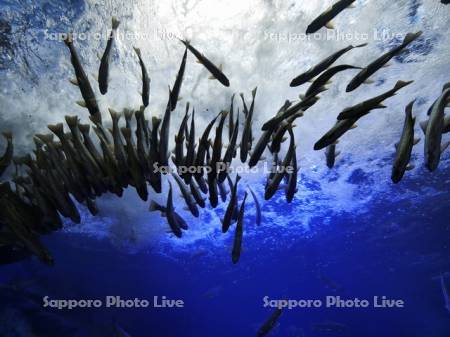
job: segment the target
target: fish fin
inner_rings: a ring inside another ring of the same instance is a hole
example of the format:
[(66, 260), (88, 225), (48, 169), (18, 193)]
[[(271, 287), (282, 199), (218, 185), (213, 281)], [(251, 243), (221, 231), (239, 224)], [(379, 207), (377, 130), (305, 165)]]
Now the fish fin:
[(422, 139), (418, 138), (415, 138), (413, 142), (413, 145), (417, 145), (420, 141)]
[(356, 8), (355, 4), (351, 3), (353, 4), (350, 4), (347, 8), (347, 9), (351, 9)]
[(330, 21), (326, 23), (325, 26), (326, 28), (331, 29), (335, 29), (334, 23), (331, 21)]
[(335, 157), (338, 157), (341, 153), (341, 151), (337, 151), (335, 154)]
[(202, 64), (200, 60), (196, 59), (196, 63)]
[(396, 84), (394, 88), (394, 90), (398, 90), (414, 82), (414, 80), (409, 81), (405, 81), (399, 80)]
[(358, 127), (358, 125), (356, 124), (352, 124), (354, 125), (350, 128), (353, 129), (354, 129)]
[(98, 52), (97, 51), (96, 55), (98, 59), (98, 60), (102, 60), (102, 55)]
[(416, 39), (421, 36), (423, 32), (421, 31), (419, 31), (415, 33), (408, 33), (405, 37), (404, 41), (403, 42), (404, 45), (412, 42)]
[(364, 84), (368, 84), (369, 85), (375, 83), (373, 80), (369, 79), (368, 79), (364, 81)]
[(399, 144), (400, 143), (395, 143), (394, 145), (395, 149), (397, 149)]
[(69, 82), (74, 85), (77, 86), (79, 86), (79, 84), (77, 80), (78, 79), (73, 78), (75, 79), (70, 79)]
[(340, 140), (338, 139), (333, 143), (335, 145), (339, 144)]
[(416, 167), (412, 164), (408, 164), (406, 168), (407, 172), (408, 171), (412, 170)]
[(450, 141), (447, 142), (441, 146), (441, 155), (450, 145)]
[(300, 101), (301, 99), (302, 101), (305, 100), (306, 97), (305, 94), (299, 94)]
[(391, 66), (393, 64), (390, 62), (388, 62), (382, 66), (382, 68), (386, 68)]
[(379, 109), (383, 109), (387, 108), (384, 104), (380, 103), (381, 104), (378, 104), (376, 108)]
[(77, 101), (76, 104), (78, 104), (80, 107), (87, 108), (86, 103), (85, 101)]
[(207, 78), (210, 80), (216, 80), (216, 78), (212, 75), (211, 75)]

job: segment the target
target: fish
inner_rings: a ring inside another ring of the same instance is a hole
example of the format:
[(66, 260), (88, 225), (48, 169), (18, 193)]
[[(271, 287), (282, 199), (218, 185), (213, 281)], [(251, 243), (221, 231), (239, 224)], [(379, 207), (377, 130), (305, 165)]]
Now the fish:
[(411, 156), (411, 154), (414, 144), (419, 141), (414, 139), (414, 127), (416, 119), (412, 115), (412, 111), (415, 100), (407, 104), (405, 111), (405, 119), (402, 133), (400, 141), (396, 145), (396, 155), (394, 161), (392, 170), (391, 179), (394, 183), (399, 183), (403, 177), (406, 170), (414, 168), (409, 163)]
[(179, 128), (177, 135), (175, 135), (175, 149), (174, 154), (175, 152), (174, 162), (177, 167), (183, 166), (184, 160), (184, 150), (185, 132), (185, 128), (187, 124), (189, 117), (189, 101), (186, 105), (186, 107), (185, 114)]
[(76, 84), (79, 88), (84, 101), (83, 103), (79, 102), (79, 106), (80, 105), (87, 108), (91, 116), (92, 120), (96, 122), (101, 124), (102, 119), (95, 94), (91, 86), (88, 78), (84, 70), (80, 60), (77, 52), (73, 44), (73, 34), (68, 34), (64, 41), (66, 45), (69, 49), (71, 56), (71, 62), (75, 72), (76, 78), (72, 83)]
[(151, 80), (148, 74), (146, 67), (142, 58), (142, 56), (141, 52), (139, 48), (133, 47), (133, 48), (137, 55), (139, 60), (140, 68), (141, 66), (142, 86), (142, 93), (141, 91), (142, 100), (144, 107), (147, 107), (149, 104), (150, 90), (150, 86)]
[(161, 119), (155, 116), (152, 119), (152, 127), (150, 145), (150, 149), (148, 159), (150, 171), (149, 176), (149, 181), (152, 187), (156, 193), (161, 193), (162, 189), (161, 172), (155, 172), (154, 168), (154, 164), (157, 164), (159, 159), (159, 152), (158, 148), (159, 144), (158, 139), (158, 130), (161, 123)]
[(191, 125), (187, 141), (187, 151), (185, 160), (184, 165), (188, 170), (183, 176), (183, 178), (187, 184), (188, 183), (190, 182), (192, 178), (192, 174), (189, 172), (189, 168), (195, 165), (196, 156), (195, 151), (196, 146), (195, 139), (196, 135), (195, 128), (195, 109), (193, 109), (191, 120)]
[(415, 81), (401, 81), (400, 79), (392, 89), (380, 95), (360, 103), (354, 106), (345, 109), (338, 115), (337, 119), (340, 120), (358, 118), (358, 119), (365, 115), (369, 113), (374, 109), (382, 109), (387, 108), (382, 104), (384, 100), (396, 95), (397, 91), (409, 85)]
[(292, 132), (290, 132), (290, 143), (289, 148), (281, 166), (281, 172), (276, 172), (266, 187), (264, 196), (267, 201), (276, 193), (283, 178), (286, 174), (285, 170), (292, 161), (293, 155), (295, 151), (295, 140)]
[(136, 128), (135, 134), (136, 138), (136, 148), (140, 166), (141, 166), (144, 173), (148, 172), (149, 168), (147, 158), (149, 141), (150, 141), (149, 137), (148, 122), (145, 118), (144, 112), (144, 108), (142, 105), (141, 108), (135, 112)]
[(173, 198), (172, 185), (170, 181), (169, 182), (169, 189), (166, 206), (166, 215), (169, 226), (172, 232), (176, 237), (181, 238), (182, 236), (182, 232), (180, 228), (180, 226), (176, 219), (175, 212), (174, 214)]
[(172, 174), (177, 184), (178, 185), (182, 195), (189, 210), (194, 217), (199, 217), (199, 211), (195, 200), (185, 184), (181, 178), (174, 171)]
[(225, 86), (228, 87), (230, 86), (230, 82), (223, 72), (201, 53), (195, 48), (191, 45), (189, 41), (185, 40), (180, 40), (198, 60), (217, 80)]
[[(159, 211), (164, 216), (166, 216), (167, 210), (165, 206), (161, 205), (155, 201), (153, 199), (150, 203), (149, 210), (150, 212)], [(179, 227), (184, 230), (188, 230), (188, 226), (185, 220), (174, 210), (173, 209), (173, 213), (176, 221)]]
[[(236, 145), (239, 129), (239, 112), (237, 115), (236, 122), (234, 126), (233, 134), (228, 145), (228, 147), (225, 153), (222, 161), (224, 165), (228, 168), (231, 163), (232, 162), (234, 153), (236, 149)], [(218, 180), (219, 184), (224, 182), (226, 178), (228, 173), (228, 169), (224, 169), (219, 172), (218, 176)]]
[(307, 71), (301, 74), (292, 80), (290, 84), (291, 87), (296, 87), (306, 83), (313, 79), (327, 69), (343, 55), (353, 49), (357, 48), (361, 48), (367, 46), (367, 43), (356, 45), (357, 46), (350, 45), (336, 52), (324, 59), (316, 65), (312, 67)]
[(210, 204), (212, 208), (216, 208), (218, 204), (218, 186), (216, 177), (213, 175), (208, 175), (207, 180), (208, 185), (209, 197)]
[(447, 102), (450, 96), (450, 88), (447, 88), (441, 95), (436, 103), (433, 107), (426, 130), (424, 147), (425, 165), (430, 172), (436, 170), (439, 164), (442, 152), (450, 145), (450, 141), (441, 146), (442, 134), (444, 127), (444, 113)]
[(102, 95), (106, 94), (108, 90), (109, 72), (109, 68), (111, 55), (111, 51), (114, 43), (114, 37), (118, 28), (120, 21), (116, 18), (112, 16), (112, 28), (107, 44), (106, 48), (103, 55), (101, 59), (98, 76), (99, 84), (99, 88)]
[(241, 177), (238, 175), (236, 175), (235, 183), (234, 183), (231, 191), (231, 195), (230, 200), (227, 206), (224, 217), (222, 221), (222, 232), (225, 233), (227, 232), (232, 223), (234, 213), (237, 206), (237, 194), (238, 182), (240, 181)]
[(214, 141), (212, 148), (212, 155), (210, 164), (211, 168), (211, 174), (215, 176), (217, 175), (219, 167), (218, 166), (221, 161), (223, 143), (222, 142), (222, 137), (223, 129), (228, 113), (227, 111), (222, 111), (218, 126), (216, 127), (216, 131)]
[(0, 158), (0, 177), (4, 174), (6, 170), (11, 164), (13, 159), (14, 153), (13, 136), (11, 132), (3, 132), (2, 134), (6, 141), (7, 141), (7, 145), (6, 149), (4, 153)]
[(337, 156), (339, 156), (340, 152), (338, 151), (336, 151), (336, 146), (338, 141), (336, 141), (336, 142), (327, 146), (325, 151), (326, 163), (327, 167), (331, 169), (332, 168), (334, 167)]
[(119, 113), (110, 108), (109, 111), (111, 116), (112, 122), (112, 131), (114, 146), (114, 154), (119, 170), (119, 174), (121, 178), (123, 184), (126, 179), (128, 168), (127, 157), (120, 131), (119, 123), (120, 117)]
[(171, 94), (171, 90), (169, 88), (169, 98), (163, 118), (161, 125), (160, 131), (159, 152), (159, 162), (161, 166), (168, 166), (168, 160), (170, 156), (169, 151), (169, 135), (170, 131), (171, 109), (171, 102), (170, 98)]
[(272, 314), (270, 316), (257, 331), (257, 336), (260, 337), (266, 336), (276, 325), (278, 321), (278, 320), (281, 315), (283, 311), (282, 308), (276, 308)]
[(316, 142), (314, 146), (314, 150), (320, 150), (335, 143), (341, 136), (351, 129), (356, 127), (356, 122), (359, 118), (353, 118), (337, 121), (333, 127), (323, 136)]
[(338, 15), (343, 11), (351, 6), (356, 0), (340, 0), (335, 3), (328, 9), (312, 21), (308, 26), (306, 30), (306, 34), (313, 34), (319, 30), (323, 27), (330, 29), (335, 29), (331, 21)]
[(121, 132), (126, 141), (127, 163), (128, 169), (135, 188), (140, 198), (144, 201), (148, 201), (148, 193), (147, 186), (144, 173), (140, 165), (132, 137), (132, 132), (130, 128), (121, 128)]
[(171, 111), (175, 110), (178, 101), (183, 80), (186, 66), (187, 54), (187, 49), (186, 47), (180, 66), (176, 79), (171, 92), (170, 103), (171, 101)]
[(205, 200), (202, 195), (200, 189), (195, 180), (196, 179), (191, 179), (189, 183), (191, 193), (195, 200), (198, 206), (202, 208), (205, 208), (206, 204), (205, 205)]
[(107, 169), (101, 154), (100, 153), (97, 149), (92, 140), (89, 134), (90, 132), (90, 125), (88, 124), (78, 124), (78, 127), (82, 135), (84, 144), (86, 148), (89, 152), (92, 157), (95, 161), (97, 165), (101, 168), (103, 174), (107, 174)]
[[(252, 101), (250, 109), (245, 113), (245, 117), (244, 128), (242, 134), (240, 148), (240, 158), (242, 163), (245, 163), (247, 160), (248, 154), (251, 147), (252, 137), (252, 133), (251, 128), (253, 120), (253, 114), (255, 97), (257, 92), (257, 87), (252, 90)], [(244, 111), (248, 109), (245, 108), (245, 103), (243, 95), (241, 95), (242, 99), (244, 103)]]
[(330, 82), (330, 79), (338, 73), (346, 70), (353, 69), (363, 69), (360, 67), (349, 65), (343, 64), (345, 65), (340, 65), (330, 68), (325, 71), (318, 77), (312, 83), (308, 88), (304, 96), (306, 97), (315, 96), (319, 94), (326, 89), (326, 85)]
[(231, 97), (231, 101), (229, 113), (229, 117), (228, 132), (230, 143), (233, 136), (234, 128), (234, 99), (235, 95), (234, 93)]
[[(290, 164), (292, 165), (292, 172), (290, 173), (286, 190), (286, 198), (288, 203), (292, 202), (296, 192), (297, 192), (298, 169), (298, 168), (296, 152), (295, 150), (293, 153), (292, 160)], [(292, 129), (288, 130), (290, 134), (292, 133)], [(293, 134), (290, 136), (293, 137)]]
[(401, 44), (384, 54), (364, 68), (353, 78), (347, 86), (346, 92), (350, 92), (354, 90), (369, 79), (372, 75), (388, 63), (390, 60), (401, 52), (410, 44), (422, 35), (422, 31), (419, 31), (415, 33), (408, 33)]
[(211, 120), (211, 121), (206, 127), (199, 141), (198, 149), (197, 152), (195, 160), (195, 165), (198, 171), (200, 172), (196, 172), (195, 177), (198, 183), (200, 184), (200, 177), (202, 177), (204, 173), (204, 171), (203, 167), (205, 163), (205, 158), (207, 150), (210, 145), (209, 140), (209, 135), (212, 128), (219, 116), (221, 116), (220, 112), (216, 117)]
[(242, 247), (243, 233), (243, 224), (244, 220), (245, 204), (247, 197), (247, 193), (246, 191), (239, 210), (239, 213), (236, 227), (233, 247), (232, 252), (232, 260), (233, 264), (236, 264), (239, 260), (241, 252)]
[(257, 197), (253, 190), (249, 187), (248, 188), (249, 190), (252, 195), (255, 205), (255, 222), (257, 226), (260, 226), (261, 224), (261, 207)]

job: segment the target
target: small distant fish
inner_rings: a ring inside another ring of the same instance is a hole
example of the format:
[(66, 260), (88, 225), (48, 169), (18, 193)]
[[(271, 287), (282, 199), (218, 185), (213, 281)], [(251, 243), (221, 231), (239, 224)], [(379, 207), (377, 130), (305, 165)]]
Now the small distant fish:
[(414, 139), (414, 127), (416, 119), (412, 116), (412, 112), (413, 106), (415, 101), (413, 101), (407, 105), (405, 112), (405, 118), (402, 135), (400, 140), (398, 144), (396, 144), (396, 154), (392, 170), (391, 180), (395, 183), (400, 182), (406, 170), (414, 168), (409, 163), (413, 146), (419, 141)]
[[(236, 146), (237, 138), (239, 130), (239, 114), (238, 112), (236, 120), (236, 124), (234, 125), (234, 129), (228, 145), (228, 147), (224, 155), (222, 162), (227, 166), (231, 164), (233, 157), (234, 154), (236, 150)], [(224, 182), (226, 178), (228, 173), (227, 170), (221, 170), (223, 171), (219, 172), (218, 178), (218, 182), (220, 183)]]
[(186, 41), (180, 40), (192, 53), (198, 60), (201, 64), (203, 64), (208, 71), (221, 83), (228, 88), (230, 84), (229, 80), (220, 69), (216, 66), (201, 53), (195, 48), (191, 45), (189, 41)]
[[(196, 137), (195, 126), (195, 110), (194, 108), (192, 112), (190, 132), (189, 130), (189, 132), (186, 147), (187, 145), (187, 151), (184, 163), (184, 166), (188, 168), (194, 165), (196, 160), (195, 155), (196, 142), (195, 137)], [(186, 183), (189, 183), (192, 175), (188, 172), (187, 173), (183, 175), (183, 180), (184, 179)]]
[(4, 138), (5, 138), (7, 142), (7, 146), (5, 152), (1, 158), (0, 156), (0, 177), (1, 177), (9, 166), (10, 166), (13, 159), (14, 154), (13, 137), (11, 132), (3, 132), (2, 134)]
[(373, 74), (387, 64), (393, 57), (397, 55), (402, 51), (410, 44), (422, 35), (422, 31), (415, 33), (410, 33), (406, 35), (402, 44), (392, 49), (378, 58), (366, 67), (361, 70), (351, 81), (346, 88), (346, 92), (350, 92), (354, 90), (369, 79)]
[(266, 336), (276, 325), (280, 316), (281, 316), (282, 312), (283, 312), (281, 308), (276, 308), (269, 318), (267, 319), (259, 329), (256, 336), (261, 337)]
[(184, 150), (185, 132), (185, 128), (186, 128), (189, 117), (189, 101), (186, 105), (186, 108), (184, 117), (180, 125), (178, 133), (175, 136), (175, 149), (174, 154), (175, 156), (173, 162), (174, 160), (175, 165), (179, 167), (184, 165)]
[(167, 199), (166, 210), (166, 215), (168, 222), (170, 228), (172, 232), (176, 237), (180, 238), (182, 237), (182, 233), (181, 229), (174, 212), (173, 199), (172, 185), (170, 181), (169, 182), (169, 191)]
[(142, 58), (141, 52), (139, 48), (134, 47), (134, 49), (138, 57), (141, 69), (142, 77), (142, 93), (141, 93), (143, 104), (146, 108), (149, 104), (150, 90), (150, 84), (151, 80), (148, 75), (148, 73), (146, 67)]
[(242, 247), (243, 233), (243, 224), (244, 220), (245, 204), (247, 197), (247, 193), (246, 191), (239, 210), (238, 218), (236, 227), (233, 247), (232, 252), (232, 260), (233, 264), (236, 264), (239, 260), (241, 252)]
[(425, 163), (428, 170), (433, 171), (438, 167), (440, 161), (441, 155), (450, 144), (450, 142), (441, 145), (443, 129), (444, 129), (444, 113), (447, 102), (450, 96), (450, 88), (444, 91), (438, 100), (434, 105), (430, 116), (426, 131), (424, 148), (425, 154)]
[(77, 52), (73, 44), (73, 38), (72, 34), (68, 34), (66, 39), (64, 41), (70, 51), (71, 55), (71, 62), (75, 71), (76, 79), (71, 81), (74, 84), (78, 86), (82, 95), (84, 102), (76, 102), (81, 106), (85, 107), (88, 109), (92, 119), (97, 123), (101, 123), (101, 115), (95, 94), (91, 86), (88, 78), (84, 70), (80, 60)]
[(114, 17), (112, 19), (112, 29), (107, 44), (106, 48), (102, 57), (99, 69), (98, 77), (99, 83), (99, 88), (102, 95), (106, 94), (108, 89), (109, 73), (109, 67), (111, 55), (111, 51), (114, 43), (114, 36), (120, 23), (121, 22)]
[(330, 29), (335, 29), (331, 21), (338, 15), (347, 8), (352, 5), (355, 0), (339, 0), (334, 4), (327, 10), (321, 14), (307, 27), (306, 34), (313, 34), (319, 30), (323, 27)]
[(170, 100), (171, 92), (169, 88), (169, 98), (164, 115), (162, 121), (160, 130), (159, 151), (159, 162), (161, 166), (168, 166), (168, 161), (170, 156), (169, 149), (169, 138), (171, 118), (171, 98)]
[(229, 137), (230, 143), (232, 138), (234, 129), (234, 99), (235, 95), (234, 93), (231, 97), (231, 101), (229, 115), (229, 122), (228, 127)]
[(255, 219), (256, 225), (259, 226), (261, 225), (261, 207), (257, 197), (253, 190), (250, 187), (248, 188), (252, 195), (253, 199), (255, 203), (255, 215), (256, 213)]
[(309, 70), (293, 79), (290, 84), (291, 87), (296, 87), (301, 85), (310, 81), (327, 69), (343, 55), (349, 51), (355, 48), (359, 48), (367, 46), (367, 42), (356, 46), (350, 45), (344, 48), (329, 56), (316, 65), (310, 68)]
[(173, 111), (176, 107), (178, 101), (182, 83), (184, 76), (185, 69), (186, 65), (187, 53), (187, 49), (186, 47), (182, 60), (176, 79), (172, 89), (170, 101), (171, 101), (171, 110)]
[(380, 95), (360, 103), (354, 106), (345, 109), (338, 115), (337, 119), (340, 120), (348, 119), (359, 118), (367, 114), (371, 111), (375, 109), (382, 109), (387, 108), (382, 104), (384, 100), (396, 95), (397, 91), (409, 85), (415, 81), (398, 81), (394, 87), (390, 90)]

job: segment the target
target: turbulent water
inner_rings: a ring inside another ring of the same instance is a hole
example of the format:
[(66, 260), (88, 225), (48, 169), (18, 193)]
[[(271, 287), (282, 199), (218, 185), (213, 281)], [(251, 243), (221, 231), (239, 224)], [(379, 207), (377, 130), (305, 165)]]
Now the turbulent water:
[[(18, 153), (28, 153), (33, 147), (32, 135), (46, 132), (47, 124), (62, 122), (65, 115), (76, 115), (87, 122), (88, 111), (78, 106), (79, 90), (68, 81), (74, 77), (68, 51), (61, 39), (63, 33), (74, 32), (76, 47), (93, 84), (111, 25), (111, 15), (121, 21), (114, 50), (108, 95), (98, 95), (104, 119), (109, 121), (107, 108), (140, 107), (140, 67), (133, 47), (141, 48), (151, 79), (151, 96), (146, 118), (163, 115), (169, 87), (173, 84), (184, 49), (176, 37), (188, 39), (217, 64), (221, 64), (231, 83), (228, 89), (209, 79), (209, 73), (189, 55), (180, 103), (172, 120), (172, 136), (182, 119), (186, 100), (195, 106), (199, 132), (219, 111), (228, 108), (232, 94), (243, 92), (249, 101), (253, 87), (257, 87), (254, 130), (257, 139), (260, 126), (277, 111), (286, 99), (295, 100), (307, 89), (289, 87), (290, 80), (333, 52), (352, 44), (368, 43), (368, 47), (355, 49), (344, 55), (338, 63), (364, 66), (401, 41), (407, 33), (422, 30), (424, 34), (403, 53), (371, 78), (375, 81), (347, 94), (345, 88), (355, 72), (351, 70), (338, 74), (320, 100), (298, 121), (295, 130), (300, 171), (297, 196), (289, 206), (282, 191), (269, 202), (263, 202), (265, 175), (246, 173), (241, 186), (251, 185), (261, 199), (263, 213), (263, 226), (255, 227), (252, 199), (247, 210), (242, 259), (236, 267), (231, 264), (232, 234), (222, 235), (219, 224), (225, 204), (203, 210), (199, 219), (192, 218), (178, 206), (191, 227), (180, 240), (169, 235), (166, 220), (153, 212), (129, 189), (122, 200), (108, 195), (99, 200), (100, 215), (94, 218), (82, 208), (82, 224), (67, 223), (63, 231), (45, 239), (55, 257), (57, 266), (47, 269), (34, 260), (2, 268), (0, 278), (4, 283), (1, 293), (0, 324), (0, 336), (109, 336), (115, 321), (133, 336), (251, 336), (272, 311), (263, 307), (262, 297), (312, 299), (334, 294), (347, 298), (371, 298), (375, 295), (405, 299), (405, 309), (295, 309), (284, 312), (272, 336), (317, 336), (328, 335), (365, 336), (448, 336), (450, 324), (438, 282), (432, 277), (449, 269), (448, 222), (450, 179), (450, 150), (444, 154), (438, 170), (431, 174), (423, 167), (423, 134), (416, 124), (416, 133), (422, 140), (413, 150), (412, 162), (415, 166), (398, 185), (393, 185), (390, 178), (395, 148), (402, 131), (405, 105), (415, 98), (414, 114), (420, 122), (446, 82), (450, 71), (450, 8), (437, 0), (359, 0), (335, 19), (335, 31), (323, 29), (314, 36), (304, 36), (307, 25), (333, 1), (208, 0), (172, 1), (1, 1), (0, 24), (0, 120), (0, 131), (13, 130)], [(313, 151), (313, 144), (330, 128), (341, 110), (392, 88), (398, 79), (415, 81), (386, 102), (387, 109), (376, 110), (358, 122), (358, 127), (343, 136), (337, 148), (341, 153), (333, 170), (326, 168), (324, 151)], [(185, 309), (97, 309), (66, 311), (44, 309), (39, 301), (46, 295), (56, 298), (101, 298), (111, 294), (134, 298), (161, 295), (185, 299)], [(318, 332), (313, 325), (330, 321), (342, 323), (343, 331)], [(162, 203), (166, 193), (151, 196)], [(329, 278), (340, 287), (330, 287)]]

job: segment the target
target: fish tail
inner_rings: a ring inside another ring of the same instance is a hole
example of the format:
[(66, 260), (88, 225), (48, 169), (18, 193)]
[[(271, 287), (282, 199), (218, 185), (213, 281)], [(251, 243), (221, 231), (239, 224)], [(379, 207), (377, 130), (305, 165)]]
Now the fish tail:
[(79, 124), (79, 128), (82, 133), (89, 133), (90, 129), (90, 125), (88, 124)]
[(37, 139), (38, 138), (45, 143), (49, 143), (53, 142), (54, 137), (53, 134), (36, 134)]
[(121, 132), (125, 139), (127, 140), (131, 139), (131, 130), (130, 128), (122, 127), (121, 130)]
[(111, 108), (107, 109), (109, 110), (111, 117), (113, 121), (114, 122), (119, 120), (120, 118), (120, 114), (116, 111)]
[(53, 132), (53, 133), (59, 137), (63, 137), (64, 135), (64, 130), (62, 122), (54, 125), (48, 125), (48, 129)]
[(117, 29), (120, 24), (120, 22), (117, 18), (113, 16), (112, 19), (112, 29), (115, 30)]
[(415, 40), (422, 35), (423, 32), (421, 31), (419, 31), (415, 33), (408, 33), (405, 37), (404, 42), (403, 40), (403, 45), (407, 45), (414, 41)]
[(445, 90), (450, 89), (450, 82), (446, 83), (443, 87), (442, 91), (444, 92)]
[(76, 116), (65, 116), (65, 118), (66, 122), (69, 127), (73, 127), (77, 126), (78, 122), (78, 117)]

